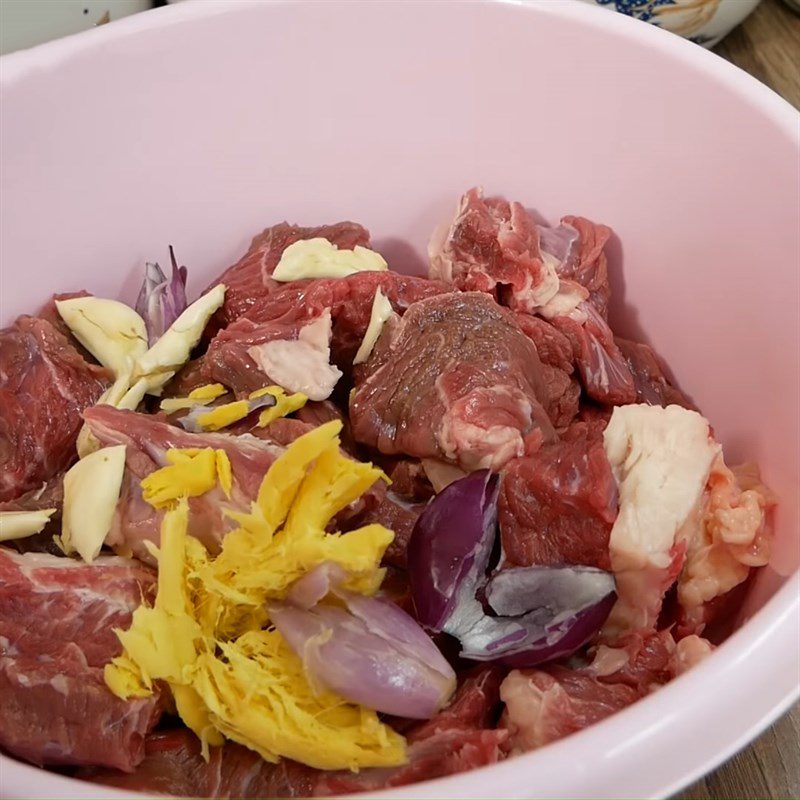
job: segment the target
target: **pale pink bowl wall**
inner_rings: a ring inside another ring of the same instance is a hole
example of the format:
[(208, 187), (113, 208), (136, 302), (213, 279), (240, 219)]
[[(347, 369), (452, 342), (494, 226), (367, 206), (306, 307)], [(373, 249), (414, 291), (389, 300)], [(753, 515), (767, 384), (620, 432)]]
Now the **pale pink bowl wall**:
[[(449, 213), (459, 192), (473, 184), (523, 200), (551, 221), (566, 213), (582, 213), (614, 226), (620, 241), (614, 248), (615, 314), (620, 330), (653, 342), (712, 421), (732, 459), (757, 457), (782, 500), (773, 570), (759, 581), (747, 612), (756, 615), (702, 667), (606, 723), (544, 750), (479, 772), (396, 791), (391, 796), (664, 796), (740, 747), (797, 696), (799, 636), (798, 556), (798, 266), (800, 262), (798, 114), (771, 92), (714, 56), (662, 31), (591, 6), (553, 0), (537, 3), (381, 2), (261, 3), (228, 1), (181, 4), (2, 60), (1, 321), (37, 307), (50, 292), (85, 288), (130, 299), (144, 259), (165, 258), (168, 242), (190, 266), (194, 291), (242, 252), (251, 234), (280, 218), (310, 224), (348, 217), (365, 223), (396, 268), (417, 270), (432, 226)], [(0, 795), (109, 796), (113, 793), (0, 759)]]

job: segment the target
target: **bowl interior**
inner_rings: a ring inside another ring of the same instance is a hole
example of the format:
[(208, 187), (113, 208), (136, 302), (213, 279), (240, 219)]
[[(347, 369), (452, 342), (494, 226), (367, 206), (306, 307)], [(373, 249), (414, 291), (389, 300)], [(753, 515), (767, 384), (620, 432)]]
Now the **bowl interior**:
[(190, 288), (195, 292), (240, 255), (255, 232), (281, 219), (308, 225), (348, 218), (364, 223), (394, 269), (424, 272), (426, 239), (436, 223), (450, 214), (458, 195), (472, 184), (522, 201), (550, 222), (567, 213), (583, 214), (615, 228), (611, 257), (615, 330), (653, 345), (669, 364), (678, 382), (710, 417), (731, 461), (756, 459), (780, 498), (775, 556), (751, 593), (746, 616), (763, 606), (798, 565), (798, 293), (800, 245), (796, 116), (777, 97), (716, 57), (653, 28), (583, 4), (560, 2), (240, 2), (177, 5), (2, 60), (2, 174), (0, 322), (39, 307), (51, 292), (82, 289), (132, 300), (144, 260), (165, 259), (169, 243), (190, 269)]

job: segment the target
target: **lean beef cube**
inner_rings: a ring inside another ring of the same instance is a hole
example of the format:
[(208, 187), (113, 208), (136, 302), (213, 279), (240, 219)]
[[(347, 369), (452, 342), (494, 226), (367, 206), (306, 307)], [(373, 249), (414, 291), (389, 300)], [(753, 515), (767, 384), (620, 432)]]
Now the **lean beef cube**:
[(382, 789), (407, 785), (418, 782), (456, 774), (494, 763), (503, 758), (509, 733), (504, 729), (449, 729), (413, 743), (408, 747), (408, 763), (399, 767), (366, 769), (356, 774), (348, 771), (322, 773), (314, 786), (314, 796), (323, 797), (360, 792), (373, 793)]
[(481, 665), (459, 676), (458, 688), (449, 704), (431, 719), (414, 725), (404, 733), (410, 742), (420, 741), (447, 730), (478, 730), (495, 728), (499, 713), (500, 705), (500, 686), (509, 669), (496, 665)]
[(285, 285), (274, 281), (271, 277), (285, 249), (298, 241), (323, 237), (339, 248), (352, 250), (357, 246), (370, 247), (369, 232), (359, 224), (351, 222), (343, 222), (315, 227), (300, 227), (283, 222), (267, 228), (254, 237), (247, 252), (241, 259), (222, 273), (208, 288), (224, 283), (227, 288), (224, 304), (213, 318), (212, 328), (223, 328), (247, 313), (254, 304), (274, 291), (281, 289)]
[(35, 511), (45, 509), (56, 509), (41, 532), (18, 539), (10, 540), (6, 544), (21, 553), (30, 552), (45, 552), (61, 556), (63, 552), (54, 540), (53, 536), (61, 533), (61, 518), (63, 503), (63, 474), (59, 474), (36, 489), (27, 492), (12, 500), (0, 502), (0, 512), (13, 511)]
[(499, 704), (499, 688), (504, 672), (495, 667), (480, 667), (465, 676), (449, 706), (429, 721), (415, 724), (406, 731), (409, 744), (407, 764), (398, 767), (364, 769), (359, 772), (319, 770), (285, 759), (275, 764), (266, 761), (254, 752), (231, 742), (211, 749), (208, 763), (202, 759), (199, 742), (191, 732), (184, 730), (153, 734), (146, 739), (146, 758), (132, 775), (106, 769), (86, 769), (79, 774), (83, 779), (133, 791), (184, 796), (226, 798), (315, 797), (359, 791), (372, 791), (456, 773), (494, 762), (501, 758), (508, 734), (493, 727)]
[(377, 505), (373, 504), (362, 513), (352, 519), (347, 525), (351, 529), (373, 523), (381, 524), (394, 532), (394, 538), (388, 547), (382, 560), (386, 564), (404, 569), (407, 565), (407, 547), (417, 521), (427, 503), (409, 501), (389, 489), (377, 499)]
[(617, 346), (607, 320), (610, 290), (605, 249), (611, 235), (611, 229), (582, 217), (565, 216), (557, 228), (539, 227), (543, 250), (560, 240), (561, 248), (558, 244), (550, 250), (557, 262), (555, 269), (559, 279), (559, 292), (541, 312), (568, 338), (572, 346), (574, 362), (588, 395), (599, 402), (613, 404), (635, 402), (634, 379), (628, 363)]
[(675, 643), (668, 631), (643, 635), (633, 635), (613, 649), (601, 646), (592, 664), (580, 670), (556, 664), (534, 669), (513, 670), (500, 686), (501, 698), (506, 705), (501, 724), (508, 728), (510, 749), (516, 753), (538, 748), (591, 725), (626, 707), (647, 694), (652, 689), (669, 681), (675, 673)]
[(522, 313), (516, 314), (516, 320), (522, 330), (536, 345), (538, 355), (542, 363), (560, 370), (570, 375), (574, 372), (573, 359), (573, 348), (569, 339), (548, 321), (533, 315)]
[(506, 730), (467, 730), (447, 731), (410, 746), (408, 764), (399, 767), (363, 769), (358, 774), (347, 771), (322, 771), (285, 759), (275, 764), (266, 761), (254, 752), (230, 742), (220, 747), (211, 748), (209, 762), (203, 761), (198, 740), (187, 730), (152, 735), (148, 738), (146, 759), (133, 774), (111, 770), (88, 769), (80, 773), (80, 778), (130, 791), (165, 794), (173, 796), (225, 798), (287, 798), (322, 797), (360, 791), (370, 791), (453, 774), (497, 761), (507, 737)]
[[(391, 481), (391, 490), (406, 500), (413, 502), (428, 501), (436, 492), (428, 474), (428, 466), (418, 459), (392, 456), (385, 456), (370, 454), (369, 458), (381, 468)], [(452, 469), (451, 465), (443, 465), (447, 470)]]
[(144, 757), (144, 737), (160, 717), (161, 705), (158, 697), (122, 700), (113, 695), (103, 681), (103, 666), (122, 650), (113, 629), (129, 626), (134, 609), (154, 590), (155, 574), (139, 563), (116, 557), (101, 557), (89, 564), (67, 558), (38, 553), (19, 554), (0, 547), (0, 746), (11, 754), (40, 765), (101, 765), (131, 771)]
[(574, 281), (587, 292), (587, 300), (597, 311), (603, 319), (607, 319), (607, 314), (610, 292), (605, 248), (613, 232), (607, 226), (595, 223), (583, 217), (570, 215), (562, 218), (560, 225), (556, 229), (543, 227), (539, 227), (542, 249), (547, 250), (554, 233), (567, 232), (568, 244), (564, 252), (552, 253), (558, 258), (559, 264), (556, 270), (561, 281)]
[(542, 446), (535, 454), (510, 461), (504, 470), (499, 501), (499, 517), (502, 547), (506, 561), (512, 565), (543, 565), (574, 564), (610, 569), (609, 537), (617, 512), (617, 487), (604, 449), (601, 432), (583, 422), (575, 422), (559, 441)]
[(533, 341), (542, 364), (542, 375), (548, 391), (549, 400), (545, 407), (554, 426), (558, 429), (566, 428), (575, 417), (579, 410), (580, 387), (573, 364), (573, 348), (569, 339), (547, 320), (526, 313), (518, 313), (515, 318), (523, 332)]
[(75, 443), (82, 423), (81, 414), (84, 409), (94, 404), (109, 384), (111, 376), (105, 369), (89, 364), (52, 324), (42, 319), (22, 316), (11, 326), (0, 331), (0, 485), (0, 501), (12, 500), (28, 491), (40, 488), (42, 484), (66, 469), (77, 457)]
[(204, 355), (187, 362), (164, 387), (161, 398), (186, 397), (194, 390), (209, 383), (209, 379), (206, 372)]
[(398, 323), (385, 326), (374, 351), (359, 378), (350, 402), (350, 418), (355, 439), (386, 454), (397, 454), (448, 461), (468, 470), (488, 467), (498, 470), (507, 460), (524, 454), (526, 447), (555, 439), (554, 430), (541, 402), (548, 400), (536, 348), (518, 327), (513, 315), (495, 303), (490, 296), (476, 292), (446, 294), (414, 303)]
[(571, 313), (554, 317), (551, 323), (569, 339), (572, 345), (574, 362), (586, 392), (594, 401), (609, 405), (619, 405), (636, 402), (636, 391), (634, 378), (629, 365), (616, 343), (612, 332), (607, 322), (590, 302), (581, 302)]

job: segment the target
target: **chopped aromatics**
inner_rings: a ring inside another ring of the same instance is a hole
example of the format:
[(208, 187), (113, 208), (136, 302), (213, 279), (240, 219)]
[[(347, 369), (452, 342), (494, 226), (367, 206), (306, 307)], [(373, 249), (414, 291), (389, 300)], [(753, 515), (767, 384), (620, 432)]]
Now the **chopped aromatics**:
[(363, 339), (352, 364), (359, 364), (367, 361), (380, 335), (384, 324), (394, 312), (390, 302), (378, 288), (375, 293), (369, 323)]
[(24, 538), (33, 535), (42, 531), (52, 515), (56, 512), (55, 507), (32, 511), (0, 511), (0, 542)]
[(158, 396), (165, 385), (178, 369), (188, 361), (192, 350), (197, 344), (209, 319), (224, 301), (226, 286), (219, 284), (185, 309), (153, 346), (137, 360), (133, 376), (135, 380), (145, 377), (147, 384), (147, 393)]
[[(98, 404), (108, 404), (120, 409), (135, 410), (147, 394), (160, 395), (163, 387), (188, 360), (192, 349), (196, 346), (209, 319), (223, 303), (226, 289), (224, 285), (220, 284), (183, 310), (161, 337), (148, 349), (145, 322), (134, 310), (119, 302), (87, 296), (56, 302), (59, 312), (76, 336), (99, 361), (113, 370), (116, 378), (115, 383), (98, 399)], [(98, 449), (99, 443), (84, 426), (80, 432), (76, 443), (78, 454), (82, 458)]]
[(189, 414), (178, 421), (184, 429), (194, 432), (211, 431), (217, 431), (243, 419), (259, 408), (270, 408), (275, 406), (277, 402), (276, 397), (272, 394), (263, 392), (257, 397), (236, 401), (218, 406), (210, 410), (204, 405), (199, 405), (191, 409)]
[(344, 277), (362, 271), (381, 271), (389, 268), (381, 254), (357, 244), (353, 250), (340, 249), (325, 238), (313, 238), (298, 241), (286, 247), (272, 275), (273, 280), (282, 282), (313, 278), (335, 278)]
[(281, 387), (274, 386), (252, 392), (249, 399), (253, 400), (269, 394), (275, 398), (276, 403), (262, 412), (259, 417), (258, 426), (265, 427), (277, 419), (287, 416), (303, 407), (309, 399), (305, 394), (298, 392), (287, 396)]
[[(339, 565), (345, 577), (344, 587), (354, 593), (373, 593), (384, 577), (379, 562), (393, 534), (378, 524), (340, 535), (324, 531), (335, 514), (362, 494), (382, 473), (371, 465), (352, 461), (339, 453), (341, 423), (334, 420), (295, 440), (267, 472), (250, 514), (232, 514), (240, 527), (228, 534), (216, 559), (197, 540), (186, 535), (190, 520), (186, 495), (200, 486), (187, 479), (184, 494), (166, 514), (162, 528), (157, 595), (154, 607), (142, 606), (135, 611), (131, 628), (118, 634), (125, 652), (105, 668), (107, 686), (122, 698), (150, 695), (154, 681), (165, 681), (172, 693), (179, 716), (200, 737), (205, 751), (224, 737), (248, 746), (272, 762), (284, 756), (324, 770), (397, 765), (405, 760), (404, 740), (369, 710), (310, 684), (302, 661), (293, 653), (279, 632), (269, 629), (265, 602), (285, 599), (294, 581), (327, 560)], [(192, 458), (208, 459), (207, 450), (175, 461), (181, 468)], [(207, 481), (213, 468), (204, 462), (202, 480)]]
[(77, 552), (85, 561), (90, 562), (97, 556), (109, 531), (119, 497), (125, 468), (126, 446), (116, 445), (93, 452), (74, 465), (64, 476), (64, 498), (62, 524), (61, 545), (66, 553)]
[(59, 314), (79, 342), (104, 366), (111, 369), (116, 378), (130, 374), (137, 359), (147, 351), (147, 334), (144, 321), (138, 313), (122, 302), (90, 296), (54, 301)]
[(221, 384), (217, 383), (201, 386), (191, 391), (187, 397), (181, 397), (167, 398), (160, 401), (160, 409), (166, 413), (170, 414), (180, 410), (191, 408), (198, 405), (207, 405), (228, 392), (227, 388)]
[(172, 246), (169, 247), (172, 266), (172, 275), (168, 280), (158, 263), (147, 262), (145, 268), (145, 277), (136, 304), (136, 310), (144, 320), (147, 328), (149, 345), (152, 346), (165, 332), (187, 307), (186, 292), (187, 268), (184, 266), (178, 267)]
[[(230, 463), (224, 450), (208, 448), (196, 450), (178, 449), (174, 448), (166, 451), (165, 456), (168, 465), (151, 473), (141, 481), (143, 499), (157, 509), (169, 507), (176, 500), (183, 497), (195, 497), (206, 493), (217, 485), (218, 480), (222, 483), (218, 465), (223, 464), (222, 474), (230, 476)], [(227, 492), (231, 491), (229, 479)]]
[[(409, 718), (429, 719), (447, 702), (455, 689), (456, 679), (452, 668), (417, 622), (396, 605), (385, 599), (366, 597), (341, 589), (344, 572), (330, 564), (323, 564), (299, 580), (292, 588), (287, 602), (268, 603), (269, 617), (295, 653), (301, 658), (310, 678), (348, 700), (381, 712)], [(344, 605), (321, 602), (329, 592)]]
[(511, 666), (530, 666), (574, 653), (594, 636), (605, 621), (615, 600), (613, 576), (602, 570), (588, 567), (544, 566), (505, 568), (487, 580), (486, 573), (496, 539), (498, 478), (487, 471), (478, 471), (454, 482), (433, 498), (418, 519), (408, 546), (409, 579), (417, 618), (434, 632), (444, 631), (460, 640), (462, 658), (478, 661), (498, 661)]

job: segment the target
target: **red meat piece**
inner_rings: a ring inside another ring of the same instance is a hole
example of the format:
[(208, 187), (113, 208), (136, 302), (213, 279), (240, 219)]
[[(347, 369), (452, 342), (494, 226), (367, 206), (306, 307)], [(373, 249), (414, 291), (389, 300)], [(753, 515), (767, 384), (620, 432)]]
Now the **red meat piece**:
[(577, 422), (572, 425), (561, 441), (544, 445), (533, 455), (513, 460), (505, 466), (499, 502), (499, 515), (502, 547), (507, 562), (513, 565), (541, 565), (574, 564), (610, 569), (609, 537), (617, 512), (617, 489), (602, 443), (602, 438), (585, 423)]
[(22, 316), (10, 327), (0, 331), (0, 462), (3, 466), (0, 476), (0, 501), (11, 500), (30, 490), (39, 488), (41, 484), (63, 471), (77, 458), (75, 443), (82, 424), (81, 412), (96, 402), (110, 382), (110, 374), (102, 368), (89, 364), (57, 329), (45, 320)]
[(472, 188), (462, 196), (454, 220), (434, 232), (429, 249), (431, 260), (430, 277), (452, 282), (461, 291), (475, 291), (504, 296), (511, 308), (532, 313), (549, 298), (558, 286), (558, 279), (547, 270), (540, 252), (538, 227), (522, 205), (499, 198), (484, 198), (480, 189)]
[(162, 710), (158, 697), (123, 701), (112, 694), (103, 681), (103, 666), (122, 651), (113, 629), (129, 627), (133, 611), (154, 588), (155, 575), (139, 563), (115, 557), (101, 557), (89, 564), (41, 553), (19, 554), (0, 548), (0, 745), (11, 754), (40, 765), (102, 765), (130, 771), (144, 758), (144, 735), (154, 726)]
[(522, 333), (512, 314), (498, 306), (489, 296), (479, 293), (452, 293), (413, 303), (398, 325), (386, 326), (350, 400), (350, 417), (355, 439), (384, 453), (446, 460), (468, 470), (484, 467), (500, 468), (506, 461), (525, 452), (526, 438), (553, 440), (554, 431), (541, 402), (547, 400), (547, 390), (542, 381), (541, 364), (532, 342)]

